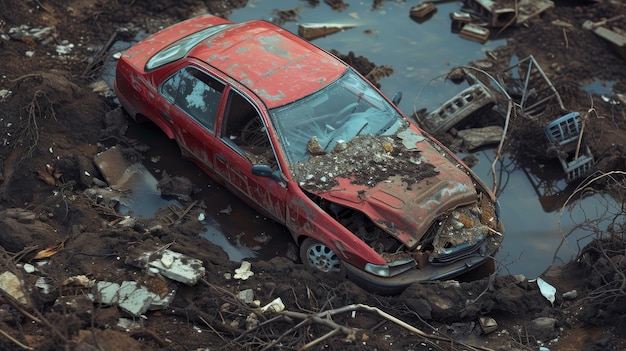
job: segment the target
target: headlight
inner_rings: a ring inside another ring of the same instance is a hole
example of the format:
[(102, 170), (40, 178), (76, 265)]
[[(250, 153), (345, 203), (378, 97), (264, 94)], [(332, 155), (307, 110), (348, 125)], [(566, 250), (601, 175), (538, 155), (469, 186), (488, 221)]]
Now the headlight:
[(367, 272), (371, 273), (378, 276), (387, 277), (389, 276), (389, 266), (385, 264), (386, 265), (380, 265), (369, 263), (367, 263), (364, 268)]
[(387, 277), (394, 276), (407, 271), (411, 269), (417, 265), (416, 261), (410, 257), (405, 257), (391, 261), (386, 264), (382, 265), (367, 263), (364, 267), (366, 271), (375, 275), (383, 277)]

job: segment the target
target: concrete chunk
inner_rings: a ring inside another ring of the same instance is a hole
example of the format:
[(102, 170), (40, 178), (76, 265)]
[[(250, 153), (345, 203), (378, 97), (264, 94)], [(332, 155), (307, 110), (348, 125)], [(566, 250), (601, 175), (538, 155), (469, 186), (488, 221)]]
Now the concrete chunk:
[(11, 296), (16, 300), (25, 305), (29, 303), (24, 293), (21, 280), (14, 274), (8, 271), (4, 271), (0, 276), (0, 289), (4, 291), (7, 294)]
[(166, 250), (148, 251), (141, 252), (134, 257), (128, 257), (124, 263), (140, 268), (148, 268), (152, 267), (157, 269), (161, 275), (168, 278), (188, 285), (194, 285), (205, 273), (205, 269), (201, 260), (184, 255), (180, 253), (165, 249)]
[(150, 310), (166, 308), (171, 302), (175, 295), (175, 289), (170, 289), (168, 294), (162, 297), (152, 291), (147, 287), (135, 281), (125, 281), (120, 284), (104, 281), (100, 281), (95, 284), (89, 297), (94, 301), (109, 305), (116, 305), (121, 309), (134, 316), (140, 316)]

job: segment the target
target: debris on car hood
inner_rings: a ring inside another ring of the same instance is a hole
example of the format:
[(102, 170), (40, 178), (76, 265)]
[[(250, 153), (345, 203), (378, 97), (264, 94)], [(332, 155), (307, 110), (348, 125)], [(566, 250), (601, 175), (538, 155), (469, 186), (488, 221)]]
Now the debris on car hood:
[(344, 147), (335, 149), (330, 153), (311, 157), (308, 161), (293, 166), (294, 177), (303, 188), (323, 198), (358, 210), (366, 214), (378, 225), (409, 247), (415, 247), (433, 221), (438, 217), (454, 208), (475, 203), (478, 198), (472, 179), (454, 159), (449, 158), (439, 146), (413, 128), (405, 128), (394, 135), (384, 136), (362, 135), (353, 139)]

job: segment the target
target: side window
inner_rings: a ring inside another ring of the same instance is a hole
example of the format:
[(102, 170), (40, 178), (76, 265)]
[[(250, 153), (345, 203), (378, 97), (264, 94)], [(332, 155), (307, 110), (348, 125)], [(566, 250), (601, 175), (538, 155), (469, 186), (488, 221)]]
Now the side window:
[(231, 90), (229, 95), (222, 128), (221, 139), (232, 147), (242, 152), (252, 164), (265, 164), (275, 168), (277, 165), (266, 128), (265, 127), (258, 111), (249, 101), (240, 94), (233, 90)]
[(192, 117), (204, 126), (210, 130), (214, 130), (214, 126), (217, 112), (222, 94), (225, 85), (195, 68), (191, 67), (186, 67), (173, 75), (162, 84), (160, 91), (163, 96)]

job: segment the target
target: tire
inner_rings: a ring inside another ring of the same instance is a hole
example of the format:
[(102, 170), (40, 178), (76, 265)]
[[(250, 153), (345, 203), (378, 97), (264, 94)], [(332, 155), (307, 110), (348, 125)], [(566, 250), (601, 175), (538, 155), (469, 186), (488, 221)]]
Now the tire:
[(339, 273), (343, 272), (341, 260), (333, 250), (326, 245), (310, 237), (304, 240), (300, 246), (300, 257), (305, 266), (327, 273)]

